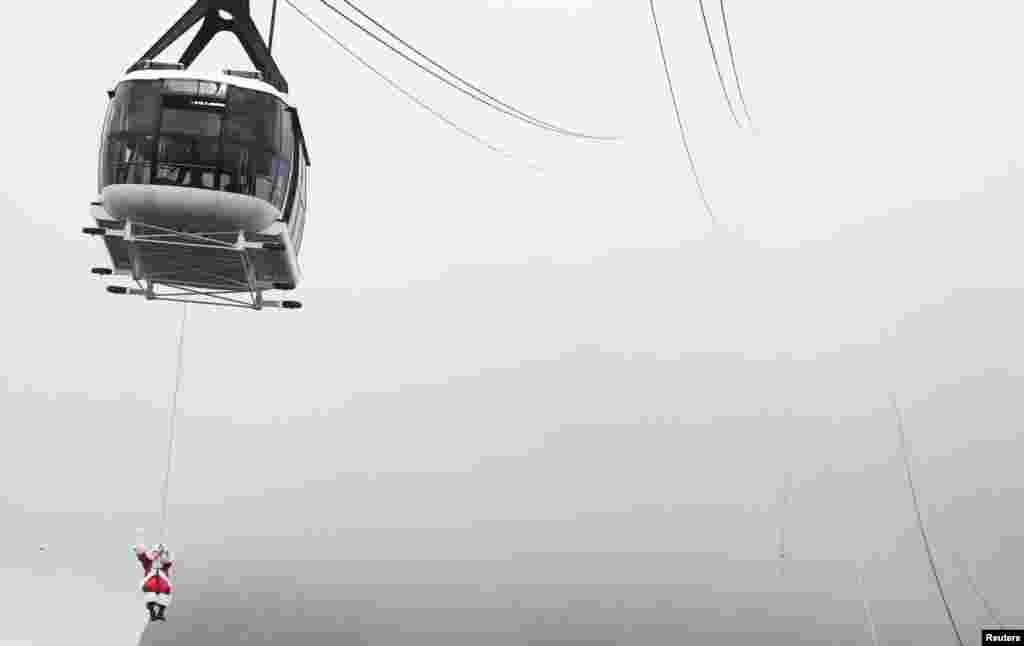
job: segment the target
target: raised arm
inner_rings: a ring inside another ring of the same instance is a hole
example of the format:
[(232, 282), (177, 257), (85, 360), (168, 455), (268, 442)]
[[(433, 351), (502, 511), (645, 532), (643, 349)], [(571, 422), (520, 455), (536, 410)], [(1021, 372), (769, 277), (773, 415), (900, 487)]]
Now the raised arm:
[(174, 556), (172, 552), (166, 551), (161, 558), (161, 567), (165, 573), (170, 574), (170, 571), (174, 563)]
[(146, 554), (146, 549), (141, 531), (136, 531), (136, 539), (134, 549), (137, 558), (144, 567), (148, 568), (151, 561)]

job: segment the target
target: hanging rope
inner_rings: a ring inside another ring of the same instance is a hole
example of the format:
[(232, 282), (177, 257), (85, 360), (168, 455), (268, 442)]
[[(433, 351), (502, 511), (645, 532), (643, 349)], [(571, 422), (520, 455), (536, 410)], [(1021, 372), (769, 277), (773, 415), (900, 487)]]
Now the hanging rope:
[(940, 596), (955, 636), (960, 646), (965, 646), (946, 598), (937, 569), (931, 547), (927, 537), (911, 473), (909, 456), (901, 412), (895, 401), (895, 397), (890, 394), (890, 401), (897, 418), (897, 429), (899, 434), (908, 484), (910, 489), (916, 514), (918, 527), (920, 531), (933, 576)]
[[(789, 555), (787, 551), (785, 537), (785, 531), (788, 518), (788, 509), (790, 500), (791, 482), (791, 473), (787, 471), (784, 477), (784, 483), (779, 495), (778, 557), (779, 561), (778, 568), (778, 575), (781, 577), (784, 573), (785, 563)], [(787, 410), (787, 416), (790, 414)]]
[(170, 478), (172, 470), (177, 412), (178, 407), (177, 403), (183, 374), (183, 351), (188, 308), (188, 303), (183, 303), (179, 334), (177, 353), (175, 383), (171, 401), (166, 469), (162, 489), (161, 516), (161, 542), (166, 544), (168, 539), (168, 507)]
[(863, 605), (873, 646), (878, 646), (878, 638), (877, 631), (871, 610), (869, 599), (867, 594), (867, 590), (864, 582), (863, 571), (864, 565), (862, 561), (858, 566), (858, 581), (863, 602)]

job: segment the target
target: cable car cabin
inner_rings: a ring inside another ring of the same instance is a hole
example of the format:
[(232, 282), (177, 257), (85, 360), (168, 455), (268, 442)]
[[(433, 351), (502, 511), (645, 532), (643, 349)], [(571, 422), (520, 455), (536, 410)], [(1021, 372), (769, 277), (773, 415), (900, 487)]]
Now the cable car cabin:
[[(230, 72), (209, 76), (187, 72), (178, 64), (159, 64), (127, 74), (112, 92), (103, 132), (99, 164), (99, 200), (93, 203), (98, 228), (85, 230), (104, 237), (114, 269), (94, 269), (94, 273), (132, 276), (140, 289), (107, 288), (114, 293), (137, 293), (149, 298), (234, 305), (257, 308), (272, 305), (297, 308), (299, 303), (263, 301), (263, 290), (295, 288), (300, 279), (298, 259), (306, 216), (309, 157), (296, 110), (285, 96), (263, 80), (258, 72)], [(177, 290), (173, 293), (159, 292), (158, 288)]]

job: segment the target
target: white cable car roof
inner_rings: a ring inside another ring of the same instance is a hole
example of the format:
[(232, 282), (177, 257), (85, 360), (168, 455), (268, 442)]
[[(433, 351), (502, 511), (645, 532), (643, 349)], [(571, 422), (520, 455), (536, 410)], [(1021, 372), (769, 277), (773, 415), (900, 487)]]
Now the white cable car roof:
[(131, 72), (123, 76), (115, 83), (115, 87), (122, 82), (134, 80), (158, 80), (175, 79), (204, 81), (216, 83), (223, 83), (238, 87), (261, 92), (274, 96), (290, 107), (295, 107), (287, 95), (278, 91), (272, 86), (264, 81), (223, 73), (214, 73), (185, 70), (163, 69), (150, 69)]

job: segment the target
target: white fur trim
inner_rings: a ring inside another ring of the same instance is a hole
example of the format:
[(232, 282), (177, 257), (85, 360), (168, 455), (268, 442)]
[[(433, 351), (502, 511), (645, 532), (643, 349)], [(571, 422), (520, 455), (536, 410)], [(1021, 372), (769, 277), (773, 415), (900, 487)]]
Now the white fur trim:
[(148, 592), (143, 594), (145, 603), (153, 602), (157, 602), (158, 595), (155, 593), (150, 593)]
[(162, 606), (167, 607), (171, 604), (172, 595), (160, 594), (155, 595), (157, 603)]

